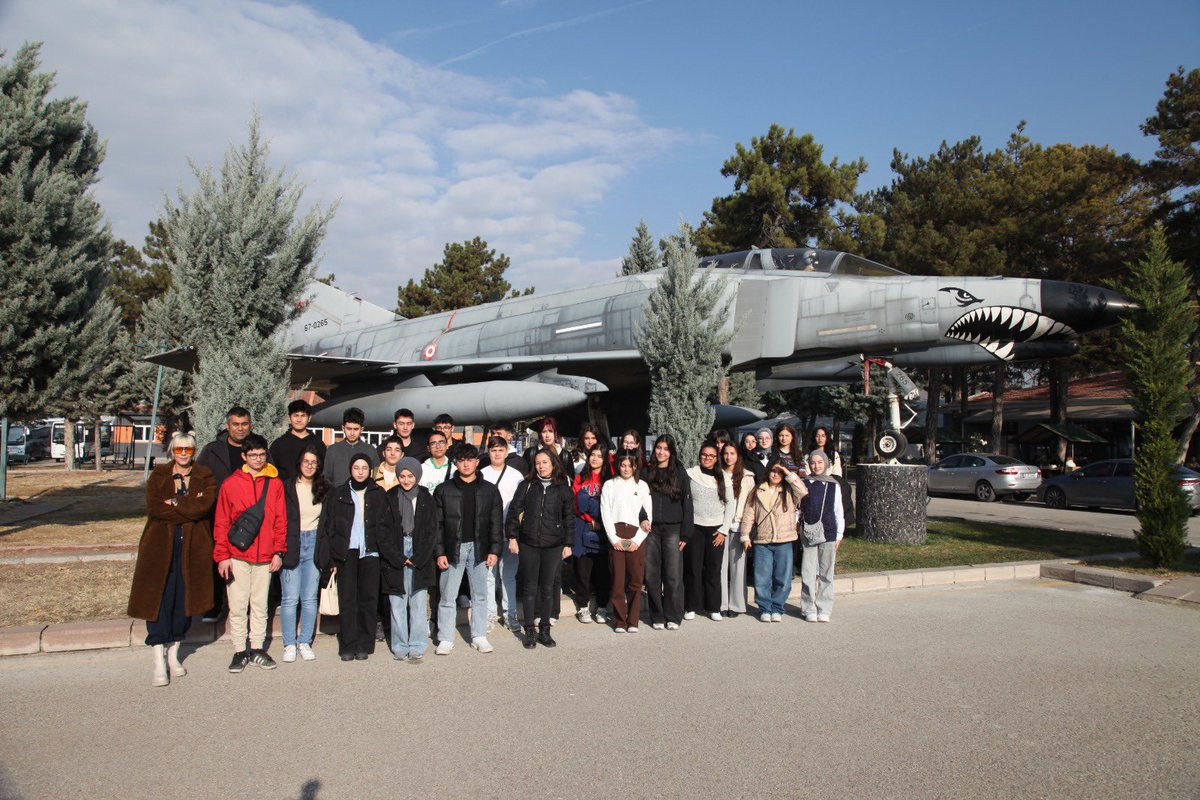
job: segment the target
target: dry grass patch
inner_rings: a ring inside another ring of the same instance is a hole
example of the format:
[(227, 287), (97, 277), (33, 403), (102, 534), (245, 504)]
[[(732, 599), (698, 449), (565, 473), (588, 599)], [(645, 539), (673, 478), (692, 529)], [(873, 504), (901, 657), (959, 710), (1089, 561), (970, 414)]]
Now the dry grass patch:
[(141, 472), (124, 470), (98, 473), (84, 470), (69, 473), (64, 469), (29, 468), (12, 470), (9, 475), (8, 491), (15, 507), (31, 503), (71, 503), (67, 507), (9, 525), (0, 524), (0, 552), (6, 547), (39, 545), (80, 546), (122, 544), (136, 545), (144, 522), (144, 489), (141, 483)]
[(135, 562), (131, 561), (102, 561), (62, 564), (0, 565), (0, 627), (31, 624), (46, 624), (125, 617)]
[(1080, 560), (1080, 564), (1088, 567), (1106, 569), (1146, 575), (1152, 577), (1166, 579), (1188, 576), (1200, 576), (1200, 549), (1192, 549), (1186, 553), (1179, 563), (1170, 569), (1161, 569), (1153, 567), (1149, 562), (1141, 558), (1123, 559), (1116, 560), (1088, 559)]

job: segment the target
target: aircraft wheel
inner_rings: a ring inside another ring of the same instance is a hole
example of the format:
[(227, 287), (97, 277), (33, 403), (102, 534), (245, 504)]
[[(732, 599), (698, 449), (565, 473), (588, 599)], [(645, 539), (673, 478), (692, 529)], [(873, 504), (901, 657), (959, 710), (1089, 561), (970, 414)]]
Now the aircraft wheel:
[(886, 459), (897, 458), (902, 454), (907, 447), (907, 440), (901, 432), (893, 430), (885, 430), (880, 434), (875, 443), (877, 452)]

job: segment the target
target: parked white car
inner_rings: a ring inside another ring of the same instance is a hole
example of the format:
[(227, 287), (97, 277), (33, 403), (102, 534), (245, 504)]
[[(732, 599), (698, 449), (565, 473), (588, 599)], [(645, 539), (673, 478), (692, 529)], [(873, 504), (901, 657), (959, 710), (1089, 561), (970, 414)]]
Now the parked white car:
[(981, 453), (964, 453), (947, 457), (928, 468), (928, 490), (929, 494), (940, 493), (973, 494), (979, 501), (990, 502), (1000, 497), (1020, 502), (1028, 498), (1041, 484), (1042, 474), (1040, 469), (1005, 455)]

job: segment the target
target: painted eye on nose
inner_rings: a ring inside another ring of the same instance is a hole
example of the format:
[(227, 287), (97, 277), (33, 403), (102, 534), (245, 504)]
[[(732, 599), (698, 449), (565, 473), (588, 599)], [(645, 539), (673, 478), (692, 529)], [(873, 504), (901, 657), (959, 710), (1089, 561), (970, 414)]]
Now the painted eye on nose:
[(975, 296), (964, 289), (956, 287), (944, 287), (938, 291), (950, 293), (953, 300), (961, 307), (965, 307), (974, 303), (982, 302), (982, 299)]

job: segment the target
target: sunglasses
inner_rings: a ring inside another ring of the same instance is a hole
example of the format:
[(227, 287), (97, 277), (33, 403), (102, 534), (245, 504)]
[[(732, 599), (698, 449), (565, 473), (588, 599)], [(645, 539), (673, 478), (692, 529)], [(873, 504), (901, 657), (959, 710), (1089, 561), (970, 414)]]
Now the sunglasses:
[(190, 455), (195, 453), (195, 447), (174, 447), (172, 453), (178, 455)]

